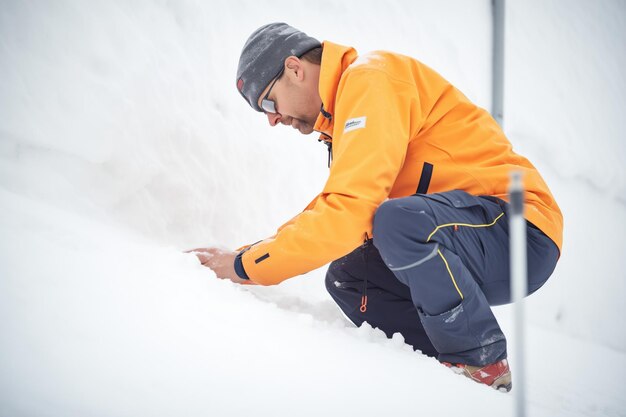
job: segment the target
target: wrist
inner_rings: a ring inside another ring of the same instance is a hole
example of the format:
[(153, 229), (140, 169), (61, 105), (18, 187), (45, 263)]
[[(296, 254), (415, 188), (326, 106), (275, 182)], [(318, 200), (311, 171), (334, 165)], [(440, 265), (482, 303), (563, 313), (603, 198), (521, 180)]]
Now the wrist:
[(247, 251), (248, 247), (238, 253), (235, 258), (234, 261), (234, 268), (235, 272), (239, 278), (247, 280), (251, 280), (247, 274), (243, 265), (242, 258), (243, 254)]

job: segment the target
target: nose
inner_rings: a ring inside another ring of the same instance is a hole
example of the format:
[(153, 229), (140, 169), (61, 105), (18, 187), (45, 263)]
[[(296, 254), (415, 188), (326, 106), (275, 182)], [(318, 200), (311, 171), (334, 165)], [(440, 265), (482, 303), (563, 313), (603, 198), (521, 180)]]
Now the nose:
[(266, 113), (270, 126), (275, 126), (280, 121), (281, 117), (282, 116), (278, 113)]

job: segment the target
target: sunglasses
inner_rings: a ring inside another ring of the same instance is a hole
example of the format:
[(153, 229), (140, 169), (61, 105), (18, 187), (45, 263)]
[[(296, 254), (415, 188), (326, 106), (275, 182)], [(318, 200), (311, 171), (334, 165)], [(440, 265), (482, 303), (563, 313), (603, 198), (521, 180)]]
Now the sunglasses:
[(284, 67), (275, 78), (272, 82), (268, 91), (264, 97), (261, 102), (261, 108), (267, 113), (277, 113), (276, 109), (276, 105), (275, 101), (271, 100), (268, 98), (270, 94), (272, 89), (281, 76), (284, 71)]

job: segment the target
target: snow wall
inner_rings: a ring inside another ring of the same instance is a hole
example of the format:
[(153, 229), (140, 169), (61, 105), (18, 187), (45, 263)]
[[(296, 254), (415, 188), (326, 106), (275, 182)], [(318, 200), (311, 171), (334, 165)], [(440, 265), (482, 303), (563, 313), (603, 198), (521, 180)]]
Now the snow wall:
[[(436, 69), (479, 105), (489, 109), (491, 90), (491, 6), (489, 1), (428, 2), (424, 1), (318, 1), (293, 7), (293, 2), (230, 1), (221, 3), (152, 1), (70, 2), (0, 1), (0, 188), (3, 201), (49, 208), (51, 225), (58, 211), (71, 213), (112, 228), (121, 228), (159, 245), (181, 249), (218, 243), (233, 248), (272, 235), (276, 227), (300, 211), (322, 187), (327, 175), (325, 147), (312, 136), (302, 136), (284, 127), (270, 128), (262, 115), (251, 110), (236, 92), (234, 79), (239, 52), (249, 33), (270, 21), (285, 21), (315, 37), (353, 46), (361, 52), (382, 48), (412, 55)], [(536, 0), (507, 2), (504, 128), (515, 148), (537, 165), (560, 204), (566, 220), (563, 256), (551, 281), (528, 301), (530, 321), (550, 329), (592, 340), (622, 351), (626, 350), (626, 332), (616, 330), (614, 320), (626, 316), (624, 237), (626, 230), (625, 119), (626, 82), (620, 70), (626, 63), (625, 7), (622, 1), (566, 2)], [(313, 297), (323, 298), (323, 269), (285, 283)], [(0, 280), (12, 273), (11, 262), (36, 262), (24, 241), (20, 256), (8, 258), (8, 251), (0, 252)], [(1, 233), (2, 247), (11, 247), (18, 237)], [(103, 265), (116, 261), (104, 258)], [(46, 265), (39, 267), (45, 277)]]

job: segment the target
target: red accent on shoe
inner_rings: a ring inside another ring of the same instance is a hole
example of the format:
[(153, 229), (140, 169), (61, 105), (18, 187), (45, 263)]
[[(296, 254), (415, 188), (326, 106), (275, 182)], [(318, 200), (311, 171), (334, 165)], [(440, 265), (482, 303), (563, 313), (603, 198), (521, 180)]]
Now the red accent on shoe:
[(466, 367), (466, 372), (470, 371), (471, 378), (478, 382), (480, 382), (490, 386), (492, 386), (497, 379), (501, 377), (510, 372), (507, 359), (500, 360), (502, 361), (491, 364), (485, 366), (481, 368), (475, 370), (471, 370)]
[(503, 390), (507, 392), (511, 390), (511, 377), (510, 370), (507, 359), (502, 360), (482, 367), (462, 364), (454, 364), (443, 362), (442, 363), (453, 370), (457, 373), (461, 373), (465, 376), (479, 383), (485, 384), (497, 390)]

